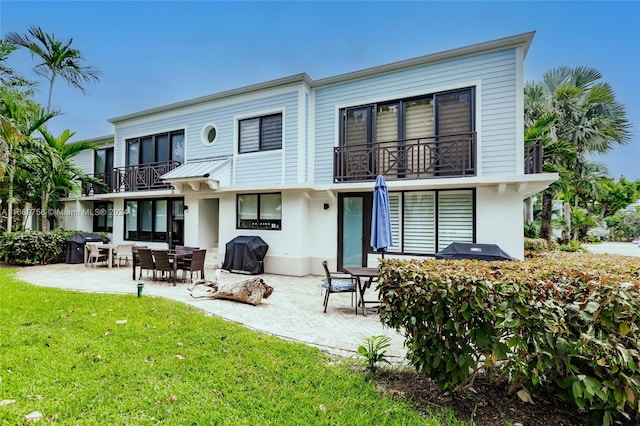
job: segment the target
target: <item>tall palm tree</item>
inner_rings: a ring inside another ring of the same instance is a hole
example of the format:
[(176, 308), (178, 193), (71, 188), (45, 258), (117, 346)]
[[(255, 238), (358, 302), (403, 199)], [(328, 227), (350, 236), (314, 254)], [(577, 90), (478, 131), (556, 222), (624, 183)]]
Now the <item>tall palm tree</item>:
[(4, 166), (7, 170), (8, 184), (8, 204), (7, 232), (12, 232), (14, 196), (14, 182), (16, 170), (16, 165), (19, 159), (28, 153), (30, 146), (33, 142), (32, 134), (49, 120), (57, 115), (57, 112), (47, 112), (38, 104), (32, 101), (23, 93), (11, 88), (0, 86), (0, 119), (2, 125), (0, 131), (0, 146), (4, 145), (7, 153)]
[[(541, 83), (529, 83), (525, 89), (525, 124), (535, 122), (544, 114), (550, 113), (557, 114), (558, 119), (551, 125), (548, 134), (552, 140), (570, 149), (563, 149), (552, 161), (554, 165), (566, 172), (564, 177), (561, 172), (561, 181), (557, 186), (568, 186), (575, 187), (579, 184), (584, 183), (581, 179), (581, 171), (587, 168), (592, 155), (608, 153), (616, 144), (625, 144), (630, 138), (630, 124), (627, 119), (624, 107), (616, 101), (614, 92), (608, 83), (598, 81), (603, 77), (597, 69), (586, 67), (559, 67), (545, 72)], [(548, 229), (549, 235), (541, 231), (541, 236), (550, 239), (550, 216), (543, 220), (542, 229)], [(578, 204), (577, 197), (574, 204)], [(549, 223), (545, 226), (546, 219)]]
[(39, 57), (42, 61), (33, 68), (36, 74), (45, 77), (49, 83), (48, 101), (46, 110), (51, 112), (51, 104), (53, 87), (58, 76), (69, 84), (85, 93), (86, 91), (84, 84), (98, 82), (101, 72), (91, 67), (81, 66), (80, 62), (84, 59), (80, 51), (71, 47), (73, 39), (71, 38), (65, 42), (56, 39), (54, 34), (46, 34), (39, 26), (32, 26), (25, 35), (10, 31), (5, 38), (10, 42), (29, 50), (33, 56)]

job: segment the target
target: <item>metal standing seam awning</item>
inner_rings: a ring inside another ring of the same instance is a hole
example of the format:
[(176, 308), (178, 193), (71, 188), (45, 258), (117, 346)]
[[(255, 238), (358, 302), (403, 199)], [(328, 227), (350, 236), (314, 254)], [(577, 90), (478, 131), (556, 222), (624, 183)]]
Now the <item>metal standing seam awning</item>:
[[(200, 191), (202, 183), (206, 184), (209, 189), (216, 190), (220, 188), (220, 182), (228, 179), (231, 158), (220, 158), (207, 160), (189, 161), (182, 165), (161, 176), (160, 178), (175, 187), (177, 191), (183, 192), (185, 185), (189, 187), (194, 191)], [(225, 171), (227, 178), (225, 180)]]

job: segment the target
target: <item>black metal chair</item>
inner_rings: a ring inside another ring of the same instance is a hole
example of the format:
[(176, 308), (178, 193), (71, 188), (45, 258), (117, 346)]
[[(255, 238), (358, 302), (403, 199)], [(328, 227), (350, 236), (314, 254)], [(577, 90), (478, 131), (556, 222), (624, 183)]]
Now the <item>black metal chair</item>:
[[(357, 285), (355, 279), (348, 274), (344, 274), (335, 272), (330, 272), (328, 268), (328, 263), (325, 259), (322, 263), (325, 273), (325, 280), (322, 281), (322, 288), (325, 292), (323, 305), (325, 314), (328, 306), (329, 295), (333, 293), (351, 293), (352, 302), (352, 306), (354, 305), (353, 300), (355, 294), (357, 299), (356, 288), (357, 290)], [(357, 316), (357, 302), (355, 305), (355, 312)]]

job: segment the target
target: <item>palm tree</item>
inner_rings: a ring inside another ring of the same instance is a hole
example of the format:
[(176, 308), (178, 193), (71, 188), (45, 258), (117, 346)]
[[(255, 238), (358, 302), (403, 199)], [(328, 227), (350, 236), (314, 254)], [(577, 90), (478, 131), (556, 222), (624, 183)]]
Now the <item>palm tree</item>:
[[(598, 81), (603, 77), (597, 69), (586, 67), (560, 67), (547, 71), (544, 75), (541, 83), (528, 83), (525, 89), (525, 125), (530, 125), (544, 114), (557, 114), (557, 119), (550, 127), (548, 134), (554, 144), (558, 143), (563, 148), (550, 159), (553, 166), (564, 171), (553, 195), (557, 195), (559, 187), (577, 187), (584, 184), (583, 177), (593, 154), (603, 154), (610, 151), (615, 143), (624, 144), (630, 139), (629, 125), (624, 107), (615, 100), (615, 95), (609, 84)], [(550, 239), (550, 216), (542, 219), (541, 236)], [(578, 205), (579, 189), (573, 204)]]
[[(34, 172), (40, 179), (40, 186), (39, 190), (42, 212), (49, 212), (50, 201), (58, 201), (61, 195), (70, 192), (74, 186), (74, 181), (78, 178), (87, 178), (86, 174), (72, 163), (71, 159), (84, 150), (93, 149), (94, 145), (86, 141), (81, 141), (73, 143), (66, 143), (76, 134), (68, 129), (64, 130), (57, 138), (45, 129), (40, 127), (39, 131), (43, 138), (45, 149), (41, 150), (35, 165), (39, 166)], [(46, 232), (47, 222), (44, 216), (41, 224), (42, 232)]]
[(66, 43), (56, 39), (54, 35), (44, 33), (40, 27), (32, 26), (25, 35), (14, 32), (7, 34), (6, 39), (10, 42), (29, 50), (33, 56), (39, 57), (42, 61), (34, 67), (35, 73), (48, 79), (49, 85), (48, 101), (46, 110), (51, 112), (51, 105), (53, 86), (58, 77), (85, 93), (84, 83), (93, 83), (99, 81), (100, 72), (93, 68), (79, 65), (83, 59), (80, 51), (71, 47), (73, 41), (71, 37)]
[(7, 41), (0, 39), (0, 84), (12, 86), (29, 86), (33, 84), (23, 78), (15, 74), (14, 70), (6, 64), (8, 58), (11, 53), (16, 50), (17, 47), (13, 44)]
[(6, 160), (3, 164), (8, 173), (8, 205), (7, 232), (12, 232), (14, 196), (14, 183), (17, 161), (29, 151), (29, 145), (33, 143), (32, 134), (49, 120), (57, 115), (57, 112), (45, 112), (40, 105), (28, 99), (25, 94), (13, 89), (0, 85), (0, 94), (2, 101), (0, 105), (0, 147), (4, 146), (6, 154)]

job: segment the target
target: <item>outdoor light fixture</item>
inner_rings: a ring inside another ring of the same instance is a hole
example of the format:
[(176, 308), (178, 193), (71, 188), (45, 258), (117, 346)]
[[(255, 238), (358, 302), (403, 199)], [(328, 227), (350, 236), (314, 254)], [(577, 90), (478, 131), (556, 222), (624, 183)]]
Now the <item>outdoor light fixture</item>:
[(330, 206), (329, 203), (324, 203), (324, 207), (323, 205), (324, 210), (328, 210)]
[(188, 205), (183, 205), (183, 211), (189, 210), (188, 209)]

